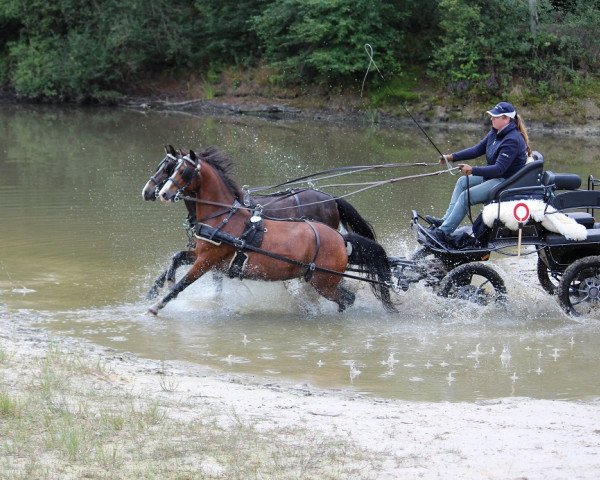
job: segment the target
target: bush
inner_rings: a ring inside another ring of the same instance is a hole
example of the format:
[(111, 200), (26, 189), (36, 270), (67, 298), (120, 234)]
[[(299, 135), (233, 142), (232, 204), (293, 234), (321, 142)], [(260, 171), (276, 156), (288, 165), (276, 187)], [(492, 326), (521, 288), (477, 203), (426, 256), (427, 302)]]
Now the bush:
[(518, 0), (440, 0), (440, 26), (443, 31), (430, 64), (430, 74), (453, 93), (460, 94), (474, 93), (489, 96), (505, 96), (515, 83), (523, 83), (533, 92), (540, 95), (565, 95), (570, 85), (592, 71), (597, 72), (600, 65), (599, 50), (597, 39), (600, 32), (600, 8), (597, 2), (579, 0), (556, 2), (541, 0), (537, 1), (539, 24), (534, 36), (530, 28), (529, 2)]
[(232, 64), (236, 65), (249, 66), (255, 65), (259, 58), (259, 40), (253, 26), (251, 18), (261, 13), (270, 2), (266, 0), (195, 0), (194, 4), (200, 15), (202, 26), (202, 42), (196, 45), (199, 56), (205, 63), (224, 65)]
[(96, 3), (83, 0), (59, 0), (52, 2), (41, 0), (0, 0), (0, 18), (10, 18), (13, 34), (1, 47), (5, 47), (5, 61), (11, 66), (7, 75), (15, 92), (27, 97), (69, 99), (109, 97), (116, 88), (126, 89), (129, 83), (138, 81), (150, 72), (183, 66), (193, 57), (193, 47), (198, 30), (195, 26), (196, 17), (190, 3), (184, 0), (130, 0), (126, 2), (107, 0)]
[(328, 85), (360, 81), (368, 63), (364, 48), (365, 43), (372, 44), (377, 53), (379, 67), (388, 70), (397, 70), (396, 53), (402, 44), (402, 33), (397, 27), (407, 14), (385, 0), (275, 0), (258, 16), (254, 18), (254, 26), (263, 46), (265, 59), (282, 72), (284, 80), (297, 83), (312, 82)]

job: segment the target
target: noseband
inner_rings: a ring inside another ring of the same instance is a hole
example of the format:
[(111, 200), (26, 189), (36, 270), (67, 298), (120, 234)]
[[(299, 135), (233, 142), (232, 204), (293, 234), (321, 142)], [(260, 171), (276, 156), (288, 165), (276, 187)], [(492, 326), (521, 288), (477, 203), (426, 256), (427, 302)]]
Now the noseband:
[[(201, 166), (200, 158), (197, 158), (196, 161), (192, 160), (188, 154), (179, 160), (179, 162), (175, 167), (175, 171), (171, 177), (166, 181), (171, 181), (177, 189), (174, 200), (178, 202), (184, 191), (196, 178), (200, 176)], [(183, 181), (189, 174), (189, 179), (183, 185), (177, 181), (174, 177), (180, 165), (185, 162), (187, 164), (184, 170), (181, 174)], [(192, 173), (188, 173), (191, 168)]]
[(157, 197), (161, 187), (167, 180), (160, 181), (157, 177), (165, 173), (168, 175), (170, 168), (174, 166), (177, 162), (177, 158), (173, 155), (169, 153), (163, 159), (158, 165), (154, 175), (150, 176), (149, 181), (152, 181), (155, 185), (155, 197)]

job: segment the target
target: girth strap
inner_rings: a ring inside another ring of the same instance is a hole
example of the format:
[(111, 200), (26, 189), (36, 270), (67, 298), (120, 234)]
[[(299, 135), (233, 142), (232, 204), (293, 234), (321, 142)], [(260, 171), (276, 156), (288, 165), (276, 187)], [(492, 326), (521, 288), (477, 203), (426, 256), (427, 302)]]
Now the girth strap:
[(246, 227), (240, 238), (241, 241), (245, 242), (245, 248), (237, 248), (236, 252), (232, 258), (229, 266), (228, 275), (231, 278), (239, 277), (242, 280), (248, 257), (248, 255), (242, 251), (249, 246), (260, 247), (262, 243), (266, 229), (264, 227), (264, 223), (262, 219), (258, 214), (259, 212), (255, 211), (255, 214), (246, 223)]
[(309, 220), (304, 222), (309, 225), (313, 232), (315, 239), (316, 246), (316, 250), (311, 263), (309, 264), (304, 276), (305, 281), (308, 282), (310, 281), (313, 275), (316, 268), (316, 263), (315, 263), (319, 253), (321, 244), (319, 233)]
[(302, 218), (304, 217), (304, 213), (303, 209), (302, 204), (298, 195), (297, 192), (294, 191), (293, 198), (296, 204), (296, 206), (298, 213), (298, 218)]

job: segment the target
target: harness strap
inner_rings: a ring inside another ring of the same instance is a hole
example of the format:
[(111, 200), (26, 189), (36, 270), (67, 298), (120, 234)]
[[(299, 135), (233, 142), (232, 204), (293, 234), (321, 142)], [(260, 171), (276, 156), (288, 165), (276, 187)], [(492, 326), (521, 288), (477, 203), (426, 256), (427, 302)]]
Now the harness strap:
[[(246, 242), (225, 232), (217, 232), (214, 236), (218, 238), (219, 242), (223, 242), (240, 250), (247, 250), (293, 265), (306, 268), (310, 267), (310, 264), (293, 259), (271, 252), (265, 250), (261, 248), (246, 244)], [(340, 272), (315, 265), (314, 270), (316, 271), (330, 274), (384, 286), (389, 289), (393, 286), (389, 283)], [(214, 228), (206, 224), (198, 223), (195, 228), (195, 235), (198, 239), (206, 241), (213, 233)]]
[[(246, 243), (244, 244), (259, 247), (263, 244), (262, 243), (266, 229), (264, 227), (264, 223), (259, 214), (258, 208), (253, 216), (245, 223), (245, 229), (239, 238)], [(231, 278), (239, 277), (241, 279), (243, 278), (243, 274), (248, 260), (248, 256), (242, 249), (238, 248), (232, 258), (229, 266), (228, 275)]]
[(314, 274), (316, 267), (316, 260), (318, 256), (320, 249), (321, 244), (320, 239), (318, 232), (312, 223), (308, 221), (305, 221), (306, 224), (309, 225), (313, 232), (315, 239), (316, 246), (316, 250), (311, 263), (309, 264), (304, 276), (305, 282), (309, 282)]
[(228, 212), (228, 214), (221, 222), (217, 227), (214, 227), (214, 231), (210, 239), (211, 241), (215, 235), (220, 231), (220, 229), (224, 227), (238, 210), (238, 207), (242, 205), (235, 199), (234, 202), (228, 211), (223, 212), (219, 212), (201, 220), (202, 221), (218, 217)]
[(294, 191), (293, 198), (295, 202), (298, 212), (298, 217), (302, 218), (303, 216), (304, 218), (304, 214), (301, 202), (298, 195), (296, 191)]

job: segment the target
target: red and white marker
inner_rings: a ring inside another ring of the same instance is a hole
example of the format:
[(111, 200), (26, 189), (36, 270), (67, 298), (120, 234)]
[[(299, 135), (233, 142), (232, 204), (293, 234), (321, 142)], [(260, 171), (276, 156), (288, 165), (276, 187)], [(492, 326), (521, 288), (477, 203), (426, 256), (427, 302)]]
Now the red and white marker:
[(530, 216), (529, 206), (523, 202), (519, 202), (521, 203), (516, 204), (513, 210), (513, 215), (516, 220), (520, 223), (526, 223)]
[(530, 212), (529, 208), (527, 204), (522, 202), (518, 202), (515, 206), (513, 210), (513, 217), (517, 220), (518, 224), (518, 234), (517, 253), (520, 258), (521, 253), (522, 231), (523, 224), (528, 220), (530, 216)]

